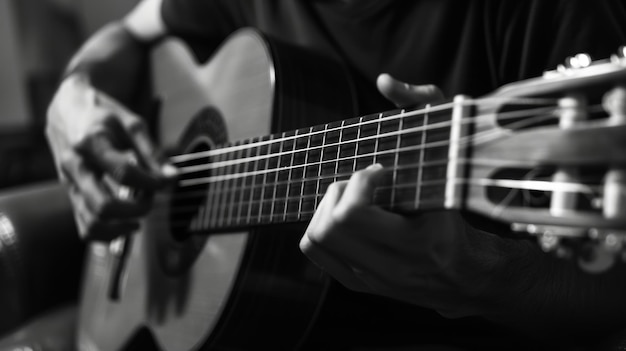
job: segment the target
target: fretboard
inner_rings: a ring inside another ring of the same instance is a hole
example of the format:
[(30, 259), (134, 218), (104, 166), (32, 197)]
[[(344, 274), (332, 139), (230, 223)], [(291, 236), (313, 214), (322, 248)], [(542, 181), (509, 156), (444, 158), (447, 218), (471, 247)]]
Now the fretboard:
[(451, 140), (454, 136), (452, 104), (423, 107), (417, 110), (398, 110), (285, 132), (226, 145), (200, 154), (194, 154), (192, 159), (181, 166), (184, 174), (180, 182), (179, 197), (192, 199), (191, 204), (175, 210), (193, 212), (188, 223), (190, 231), (212, 231), (267, 224), (310, 220), (331, 183), (348, 179), (356, 171), (375, 163), (383, 164), (385, 170), (380, 183), (376, 188), (373, 203), (391, 211), (402, 212), (445, 207)]

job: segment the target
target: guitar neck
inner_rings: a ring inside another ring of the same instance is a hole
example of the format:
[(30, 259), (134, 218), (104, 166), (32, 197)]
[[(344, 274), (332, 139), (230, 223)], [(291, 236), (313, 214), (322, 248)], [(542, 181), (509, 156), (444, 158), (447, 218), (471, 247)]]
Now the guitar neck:
[(376, 188), (373, 203), (395, 212), (410, 212), (414, 210), (458, 207), (460, 194), (454, 181), (462, 167), (459, 158), (459, 142), (464, 129), (460, 121), (469, 108), (459, 96), (455, 102), (409, 110), (397, 110), (276, 134), (235, 143), (204, 152), (176, 156), (173, 160), (180, 162), (183, 175), (180, 181), (180, 195), (194, 198), (198, 206), (186, 206), (195, 212), (189, 225), (192, 231), (212, 231), (266, 224), (306, 221), (312, 217), (329, 185), (334, 182), (348, 179), (354, 172), (375, 163), (381, 164), (386, 168), (381, 182)]

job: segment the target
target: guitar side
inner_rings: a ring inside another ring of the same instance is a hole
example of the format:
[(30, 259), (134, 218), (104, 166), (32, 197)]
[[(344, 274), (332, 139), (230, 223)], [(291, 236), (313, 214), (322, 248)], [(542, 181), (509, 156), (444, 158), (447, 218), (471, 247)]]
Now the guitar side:
[[(91, 243), (88, 250), (79, 321), (78, 345), (80, 350), (120, 350), (128, 346), (140, 331), (149, 331), (160, 348), (171, 351), (226, 347), (232, 349), (266, 346), (275, 349), (292, 349), (303, 343), (326, 291), (327, 281), (324, 275), (301, 255), (297, 246), (303, 227), (298, 225), (270, 227), (250, 232), (211, 234), (207, 236), (182, 239), (173, 234), (172, 193), (157, 196), (154, 208), (139, 230), (121, 242), (128, 251), (125, 260), (120, 253), (119, 240), (110, 244)], [(236, 34), (224, 44), (206, 65), (198, 65), (182, 43), (173, 40), (165, 42), (153, 52), (153, 90), (160, 103), (157, 138), (161, 146), (187, 152), (210, 148), (227, 140), (239, 140), (323, 121), (311, 119), (321, 115), (329, 120), (354, 115), (349, 81), (337, 86), (339, 67), (330, 68), (334, 90), (328, 90), (323, 80), (328, 76), (318, 71), (325, 67), (303, 53), (295, 53), (276, 44), (272, 46), (254, 30), (244, 30)], [(314, 95), (325, 104), (311, 104), (302, 99)], [(123, 262), (119, 277), (114, 275), (116, 261)]]

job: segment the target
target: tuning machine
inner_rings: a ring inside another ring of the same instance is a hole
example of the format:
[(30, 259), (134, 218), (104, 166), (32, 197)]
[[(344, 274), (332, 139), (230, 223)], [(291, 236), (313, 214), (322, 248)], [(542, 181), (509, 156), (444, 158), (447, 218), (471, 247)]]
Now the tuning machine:
[(626, 231), (604, 230), (592, 228), (588, 229), (584, 228), (515, 223), (511, 226), (514, 231), (527, 233), (536, 237), (539, 245), (544, 252), (551, 253), (561, 258), (575, 259), (583, 270), (590, 273), (598, 273), (603, 272), (611, 268), (618, 259), (626, 262)]

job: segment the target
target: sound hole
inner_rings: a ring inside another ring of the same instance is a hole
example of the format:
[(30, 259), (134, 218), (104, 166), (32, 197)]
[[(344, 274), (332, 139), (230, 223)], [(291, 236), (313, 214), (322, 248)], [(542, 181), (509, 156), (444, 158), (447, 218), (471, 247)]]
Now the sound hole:
[(162, 268), (168, 275), (183, 275), (195, 261), (207, 242), (208, 216), (210, 210), (207, 198), (209, 191), (209, 184), (206, 180), (212, 175), (208, 166), (211, 160), (205, 153), (219, 144), (224, 143), (227, 139), (227, 132), (223, 119), (217, 110), (210, 108), (206, 108), (198, 113), (191, 122), (183, 134), (179, 144), (185, 159), (181, 162), (176, 163), (181, 172), (176, 188), (172, 191), (170, 199), (169, 226), (170, 239), (160, 241), (158, 253)]

